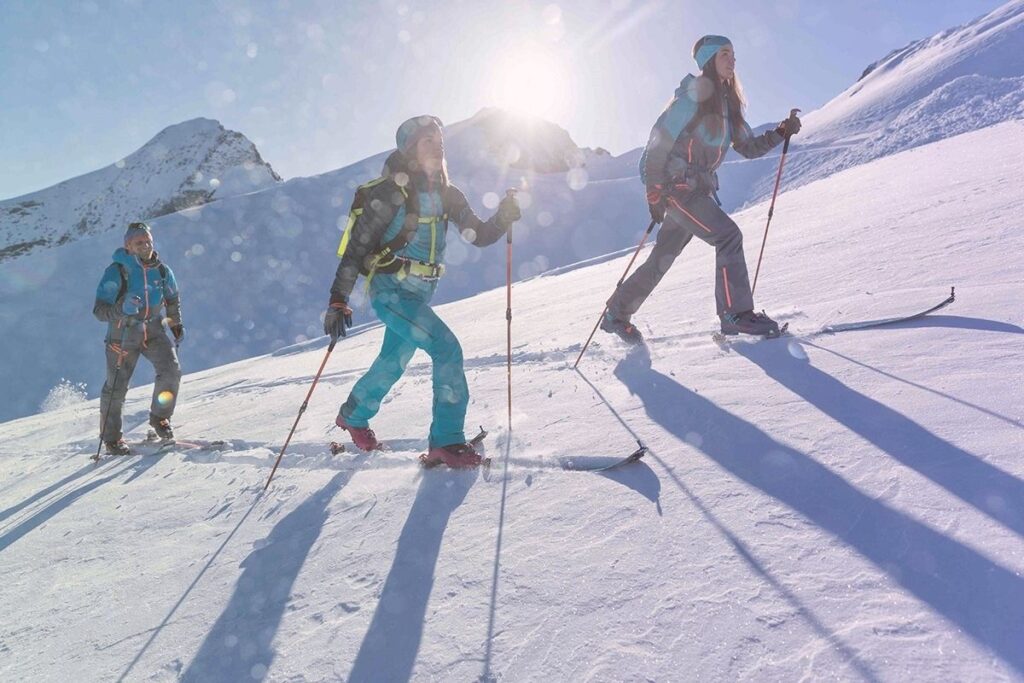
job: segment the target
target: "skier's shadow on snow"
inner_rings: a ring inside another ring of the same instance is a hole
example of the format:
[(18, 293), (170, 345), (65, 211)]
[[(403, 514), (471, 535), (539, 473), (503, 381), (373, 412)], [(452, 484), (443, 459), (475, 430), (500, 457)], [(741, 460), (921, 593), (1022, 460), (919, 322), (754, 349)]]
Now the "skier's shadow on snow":
[(926, 477), (986, 515), (1024, 538), (1024, 481), (939, 437), (897, 411), (853, 389), (811, 364), (804, 353), (791, 354), (787, 346), (778, 344), (741, 344), (734, 345), (736, 351), (763, 369), (767, 375), (830, 417), (858, 434), (894, 459)]
[(331, 501), (353, 476), (353, 472), (339, 472), (322, 488), (308, 498), (276, 524), (268, 537), (241, 562), (242, 571), (227, 605), (209, 632), (196, 655), (182, 675), (181, 681), (233, 681), (254, 680), (256, 672), (266, 673), (276, 654), (271, 645), (289, 601), (292, 587), (329, 514), (328, 508)]
[(427, 606), (434, 582), (434, 573), (444, 533), (451, 515), (462, 503), (477, 477), (476, 471), (464, 472), (425, 472), (413, 504), (399, 538), (393, 563), (385, 582), (373, 618), (355, 659), (348, 679), (349, 683), (361, 683), (367, 681), (406, 681), (410, 679), (422, 638)]
[[(26, 517), (15, 517), (15, 521), (0, 533), (0, 552), (63, 511), (80, 499), (101, 486), (116, 479), (126, 472), (133, 471), (131, 477), (123, 483), (127, 483), (140, 475), (158, 462), (160, 458), (156, 455), (143, 458), (135, 458), (126, 466), (113, 469), (105, 469), (110, 462), (118, 462), (114, 460), (83, 468), (32, 496), (23, 502), (3, 512), (4, 519), (41, 500), (47, 501), (41, 509)], [(106, 476), (94, 478), (58, 497), (47, 499), (48, 495), (91, 471), (95, 473), (110, 472)]]
[(698, 449), (735, 477), (763, 491), (854, 549), (902, 587), (991, 650), (1022, 674), (1024, 669), (1024, 579), (972, 549), (940, 533), (909, 516), (865, 494), (807, 455), (777, 441), (758, 428), (651, 368), (620, 363), (614, 374), (641, 400), (649, 417), (683, 442), (694, 431), (703, 437)]
[(83, 466), (71, 474), (39, 491), (20, 502), (0, 512), (0, 523), (4, 520), (36, 502), (43, 499), (57, 491), (73, 481), (91, 473), (95, 473), (100, 466), (92, 463)]

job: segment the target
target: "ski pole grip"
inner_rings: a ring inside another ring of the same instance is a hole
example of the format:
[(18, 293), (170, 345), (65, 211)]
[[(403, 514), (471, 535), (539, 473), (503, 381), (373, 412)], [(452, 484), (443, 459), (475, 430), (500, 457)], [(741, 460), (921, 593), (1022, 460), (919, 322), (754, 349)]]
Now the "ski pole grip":
[[(791, 134), (787, 134), (784, 140), (783, 155), (787, 154), (788, 152), (790, 142)], [(790, 114), (790, 118), (795, 117), (801, 110), (798, 108), (792, 108)]]

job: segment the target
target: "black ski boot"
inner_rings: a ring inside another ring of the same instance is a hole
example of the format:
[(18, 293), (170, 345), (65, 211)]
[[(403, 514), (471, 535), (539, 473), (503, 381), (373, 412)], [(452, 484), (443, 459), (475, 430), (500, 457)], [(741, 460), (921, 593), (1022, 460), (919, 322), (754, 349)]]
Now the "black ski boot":
[(615, 318), (610, 311), (606, 311), (602, 319), (600, 326), (603, 331), (615, 334), (630, 345), (638, 346), (644, 343), (643, 337), (639, 330), (627, 320), (623, 320)]
[(727, 335), (747, 334), (772, 338), (780, 336), (780, 329), (777, 323), (766, 315), (763, 311), (759, 313), (752, 311), (746, 311), (738, 313), (724, 313), (720, 316), (722, 334)]
[(123, 456), (131, 454), (130, 448), (122, 437), (116, 440), (108, 441), (104, 442), (107, 454)]
[(174, 441), (174, 434), (168, 418), (157, 418), (151, 415), (149, 422), (151, 426), (154, 430), (158, 438), (163, 441)]

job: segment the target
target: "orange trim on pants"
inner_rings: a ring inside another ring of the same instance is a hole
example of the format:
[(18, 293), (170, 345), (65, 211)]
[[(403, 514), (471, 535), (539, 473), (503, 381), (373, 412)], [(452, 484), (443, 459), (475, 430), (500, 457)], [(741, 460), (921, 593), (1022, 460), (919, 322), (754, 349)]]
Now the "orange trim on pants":
[(715, 232), (702, 223), (695, 217), (683, 208), (683, 206), (677, 202), (671, 195), (668, 200), (672, 205), (688, 217), (699, 226), (709, 233)]
[(728, 283), (727, 268), (723, 265), (722, 270), (723, 281), (727, 305), (731, 310), (732, 306), (731, 296)]

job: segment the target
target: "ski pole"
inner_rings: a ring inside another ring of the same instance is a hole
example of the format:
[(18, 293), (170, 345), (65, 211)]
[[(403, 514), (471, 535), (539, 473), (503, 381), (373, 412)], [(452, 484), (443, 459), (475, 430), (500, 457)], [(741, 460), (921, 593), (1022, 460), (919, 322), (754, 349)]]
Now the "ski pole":
[[(511, 348), (512, 340), (511, 333), (512, 311), (512, 257), (513, 251), (512, 226), (510, 224), (506, 234), (507, 250), (506, 279), (507, 301), (506, 317), (507, 323), (507, 379), (508, 427), (510, 435), (512, 430), (512, 363)], [(507, 197), (515, 197), (516, 189), (510, 189), (505, 192)]]
[(315, 376), (312, 384), (299, 410), (298, 414), (286, 440), (276, 460), (264, 489), (266, 491), (274, 475), (284, 453), (304, 412), (308, 405), (309, 400), (317, 384), (328, 359), (332, 352), (337, 342), (337, 337), (333, 337), (328, 347), (325, 355)]
[[(781, 157), (769, 210), (761, 247), (752, 287), (751, 292), (752, 297), (756, 288), (757, 280), (764, 252), (768, 231), (773, 214), (774, 207), (780, 184), (783, 167), (788, 150), (790, 142), (791, 135), (786, 135), (783, 150)], [(793, 118), (801, 109), (792, 109), (790, 115)]]
[[(631, 268), (644, 244), (654, 228), (656, 221), (652, 220), (641, 239), (628, 264), (622, 276), (616, 284), (616, 290), (623, 284)], [(600, 316), (599, 317), (572, 367), (576, 369), (589, 345), (601, 321), (608, 309), (607, 302)]]
[(100, 453), (103, 443), (103, 435), (105, 431), (106, 421), (109, 416), (110, 406), (114, 399), (114, 394), (125, 354), (123, 349), (125, 337), (127, 330), (127, 323), (123, 328), (118, 347), (116, 351), (118, 358), (115, 368), (114, 378), (111, 384), (110, 394), (107, 406), (102, 415), (100, 437), (96, 453), (92, 458), (93, 462), (98, 462), (100, 458)]

